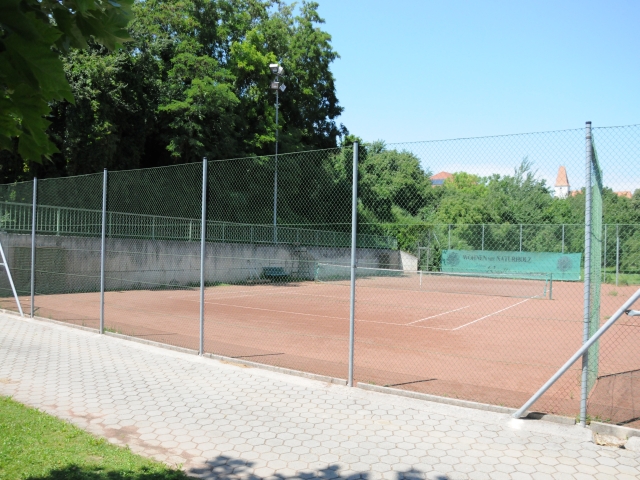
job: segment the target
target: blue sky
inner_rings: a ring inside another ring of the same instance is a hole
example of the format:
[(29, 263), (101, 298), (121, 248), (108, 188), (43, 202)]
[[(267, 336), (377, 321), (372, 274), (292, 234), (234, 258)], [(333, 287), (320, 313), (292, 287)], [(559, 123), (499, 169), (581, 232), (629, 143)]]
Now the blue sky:
[[(393, 2), (378, 0), (320, 0), (319, 14), (327, 21), (323, 28), (332, 35), (332, 44), (342, 57), (331, 66), (337, 82), (338, 97), (345, 111), (339, 120), (353, 133), (367, 140), (382, 139), (389, 143), (582, 128), (587, 119), (597, 126), (640, 124), (640, 1), (464, 1), (397, 0)], [(616, 188), (640, 188), (640, 173), (630, 180), (622, 174), (631, 158), (602, 158), (608, 161), (609, 183)], [(534, 159), (542, 177), (555, 180), (556, 160)], [(570, 179), (583, 177), (568, 165)]]

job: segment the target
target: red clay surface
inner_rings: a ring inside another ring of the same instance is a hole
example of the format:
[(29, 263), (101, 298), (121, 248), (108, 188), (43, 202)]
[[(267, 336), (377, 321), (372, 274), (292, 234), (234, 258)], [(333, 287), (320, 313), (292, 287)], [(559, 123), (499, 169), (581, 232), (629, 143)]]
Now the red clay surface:
[[(510, 283), (502, 296), (486, 295), (499, 292), (489, 280), (463, 279), (455, 286), (466, 293), (446, 293), (427, 283), (421, 287), (404, 278), (383, 280), (358, 278), (356, 313), (355, 380), (518, 408), (578, 349), (582, 341), (582, 309), (583, 287), (582, 283), (554, 282), (552, 298), (521, 298), (538, 288), (515, 280)], [(341, 378), (347, 377), (349, 321), (349, 282), (299, 282), (279, 285), (262, 284), (207, 287), (205, 294), (205, 350), (212, 353)], [(105, 322), (107, 330), (193, 349), (198, 349), (199, 289), (170, 289), (111, 292), (105, 293)], [(599, 379), (590, 397), (590, 415), (614, 422), (637, 425), (640, 390), (640, 363), (640, 318), (627, 316), (609, 331), (600, 343)], [(97, 328), (99, 312), (99, 296), (96, 292), (61, 295), (37, 295), (35, 315)], [(535, 410), (574, 415), (578, 412), (580, 367), (577, 363), (536, 405)], [(603, 285), (601, 314), (604, 321), (638, 288)], [(10, 299), (1, 299), (5, 308), (11, 308)]]

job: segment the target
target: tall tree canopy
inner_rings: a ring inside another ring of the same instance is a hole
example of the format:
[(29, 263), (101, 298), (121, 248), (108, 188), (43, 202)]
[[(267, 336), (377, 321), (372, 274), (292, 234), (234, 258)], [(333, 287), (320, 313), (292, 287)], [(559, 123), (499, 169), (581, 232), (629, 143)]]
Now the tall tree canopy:
[(40, 161), (42, 156), (48, 157), (58, 150), (45, 134), (49, 122), (44, 117), (50, 113), (50, 101), (74, 102), (72, 91), (65, 77), (62, 62), (58, 55), (67, 53), (74, 48), (86, 48), (90, 39), (112, 50), (129, 37), (125, 27), (131, 18), (130, 9), (133, 0), (122, 0), (118, 2), (107, 0), (66, 0), (62, 2), (55, 0), (1, 0), (0, 5), (0, 150), (13, 150), (26, 160)]
[(122, 50), (112, 52), (96, 43), (87, 50), (71, 52), (63, 56), (64, 69), (76, 104), (67, 97), (54, 103), (50, 132), (61, 153), (52, 156), (53, 162), (38, 166), (26, 165), (35, 171), (25, 173), (23, 160), (15, 156), (3, 163), (14, 166), (3, 171), (4, 181), (33, 176), (68, 175), (95, 172), (102, 168), (123, 169), (184, 163), (199, 160), (204, 156), (214, 159), (273, 153), (275, 140), (275, 96), (269, 88), (272, 77), (268, 63), (279, 62), (285, 67), (286, 92), (280, 95), (280, 151), (289, 152), (335, 146), (339, 135), (346, 130), (335, 122), (342, 111), (336, 96), (334, 79), (329, 67), (338, 55), (333, 49), (330, 35), (322, 30), (316, 2), (305, 2), (297, 6), (274, 0), (144, 0), (133, 5), (134, 18), (129, 27), (130, 40)]

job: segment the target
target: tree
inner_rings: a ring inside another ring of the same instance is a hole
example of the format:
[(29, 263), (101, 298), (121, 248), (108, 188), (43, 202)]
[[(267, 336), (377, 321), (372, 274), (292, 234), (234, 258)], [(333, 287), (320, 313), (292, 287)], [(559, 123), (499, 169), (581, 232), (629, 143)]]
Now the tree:
[(39, 162), (43, 156), (48, 158), (59, 149), (47, 138), (46, 130), (50, 122), (45, 118), (50, 112), (49, 102), (65, 100), (72, 103), (74, 99), (59, 56), (60, 53), (67, 53), (74, 48), (86, 48), (90, 38), (112, 50), (130, 37), (125, 28), (131, 17), (130, 10), (133, 0), (119, 0), (119, 4), (112, 0), (66, 0), (62, 2), (54, 0), (3, 0), (0, 6), (0, 149), (16, 150), (23, 159)]
[(64, 53), (62, 62), (75, 102), (56, 100), (53, 104), (49, 133), (60, 152), (51, 156), (52, 164), (26, 166), (17, 155), (0, 154), (6, 167), (0, 166), (0, 175), (9, 181), (32, 176), (61, 176), (95, 172), (103, 168), (122, 169), (151, 167), (199, 161), (204, 156), (214, 159), (269, 155), (275, 152), (275, 96), (269, 87), (272, 76), (267, 65), (277, 61), (285, 66), (287, 91), (280, 96), (279, 149), (283, 153), (335, 147), (339, 136), (347, 131), (335, 121), (342, 111), (337, 99), (330, 65), (338, 56), (331, 46), (331, 37), (320, 28), (323, 20), (318, 16), (316, 3), (306, 2), (297, 7), (274, 0), (147, 0), (136, 2), (132, 8), (133, 19), (127, 28), (131, 38), (119, 51), (110, 51), (99, 43), (89, 42), (89, 49)]

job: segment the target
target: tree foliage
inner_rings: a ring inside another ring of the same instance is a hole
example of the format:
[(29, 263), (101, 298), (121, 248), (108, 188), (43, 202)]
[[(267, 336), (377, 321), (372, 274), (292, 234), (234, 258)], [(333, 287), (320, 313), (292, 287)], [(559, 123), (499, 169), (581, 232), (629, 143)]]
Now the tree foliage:
[(63, 52), (61, 67), (70, 85), (69, 94), (54, 101), (49, 132), (60, 152), (52, 156), (52, 162), (41, 166), (27, 164), (5, 154), (2, 163), (23, 165), (3, 174), (5, 181), (32, 176), (69, 175), (96, 172), (103, 168), (120, 169), (167, 165), (200, 161), (203, 156), (214, 159), (273, 154), (275, 145), (275, 95), (269, 87), (272, 77), (268, 63), (279, 62), (285, 67), (286, 92), (280, 95), (279, 136), (280, 152), (288, 152), (333, 147), (346, 129), (335, 122), (341, 112), (330, 67), (338, 55), (333, 49), (330, 35), (322, 30), (316, 2), (305, 2), (297, 6), (274, 0), (144, 0), (133, 5), (133, 19), (128, 28), (131, 39), (121, 50), (114, 51), (92, 42), (88, 50)]
[(86, 48), (89, 41), (97, 42), (112, 51), (130, 37), (125, 28), (130, 19), (130, 8), (133, 0), (80, 0), (3, 0), (0, 4), (0, 149), (15, 150), (25, 160), (40, 161), (42, 156), (48, 157), (59, 151), (45, 133), (50, 122), (46, 118), (50, 112), (50, 101), (74, 102), (72, 90), (66, 78), (60, 54), (66, 54), (75, 48)]

